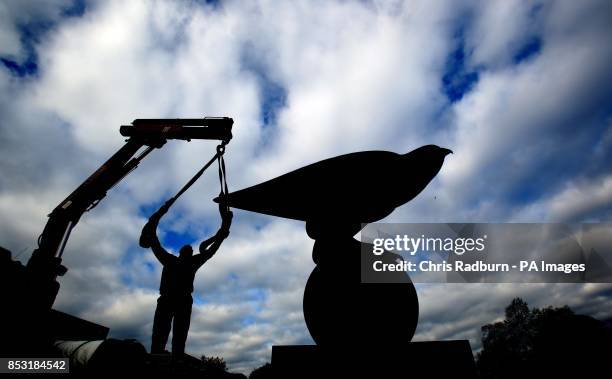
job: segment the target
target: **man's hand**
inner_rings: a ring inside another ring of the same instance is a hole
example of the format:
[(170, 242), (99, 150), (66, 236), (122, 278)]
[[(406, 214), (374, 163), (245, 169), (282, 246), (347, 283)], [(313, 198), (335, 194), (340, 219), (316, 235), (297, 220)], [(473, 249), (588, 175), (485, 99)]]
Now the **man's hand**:
[(139, 245), (144, 248), (150, 248), (152, 244), (152, 239), (153, 237), (151, 233), (151, 227), (149, 223), (147, 223), (143, 228), (139, 241)]
[(162, 216), (166, 214), (176, 199), (172, 198), (162, 205), (150, 218), (143, 228), (139, 241), (139, 245), (144, 248), (148, 248), (152, 246), (152, 242), (156, 237), (156, 230), (159, 222)]
[(222, 219), (222, 223), (221, 228), (226, 230), (227, 228), (228, 232), (231, 225), (233, 217), (233, 212), (228, 209), (225, 209), (221, 214)]
[(223, 211), (221, 215), (222, 217), (222, 225), (227, 225), (227, 227), (231, 226), (232, 221), (233, 217), (233, 212), (228, 209), (224, 211)]
[(221, 240), (222, 240), (226, 239), (229, 235), (229, 229), (223, 228), (221, 228), (217, 233), (217, 237)]
[(233, 214), (226, 205), (219, 203), (219, 209), (222, 219), (222, 223), (220, 228), (215, 235), (202, 242), (199, 247), (200, 254), (198, 254), (200, 265), (204, 264), (209, 259), (214, 255), (222, 243), (229, 235), (229, 230), (232, 222)]
[(233, 219), (233, 214), (226, 205), (219, 203), (219, 210), (222, 218), (222, 222), (221, 227), (218, 233), (218, 236), (223, 239), (227, 238), (229, 234), (229, 230)]
[(172, 198), (162, 205), (155, 214), (155, 215), (159, 215), (160, 218), (165, 214), (167, 213), (169, 209), (175, 201), (175, 200), (176, 199)]

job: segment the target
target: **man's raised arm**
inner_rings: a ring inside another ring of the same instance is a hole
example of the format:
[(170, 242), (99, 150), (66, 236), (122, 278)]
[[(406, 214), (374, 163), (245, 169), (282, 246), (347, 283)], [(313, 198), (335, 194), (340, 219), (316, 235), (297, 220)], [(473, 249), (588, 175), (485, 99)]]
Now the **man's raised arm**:
[(157, 236), (157, 231), (158, 224), (161, 218), (169, 209), (173, 202), (172, 199), (163, 205), (160, 209), (153, 214), (143, 228), (139, 243), (142, 248), (151, 248), (154, 254), (161, 264), (165, 265), (173, 260), (175, 257), (164, 249)]
[(198, 267), (202, 265), (215, 254), (222, 243), (229, 235), (229, 231), (233, 217), (233, 213), (224, 206), (220, 205), (220, 211), (222, 218), (222, 224), (218, 232), (212, 237), (202, 242), (199, 247), (200, 253), (194, 256), (194, 258)]

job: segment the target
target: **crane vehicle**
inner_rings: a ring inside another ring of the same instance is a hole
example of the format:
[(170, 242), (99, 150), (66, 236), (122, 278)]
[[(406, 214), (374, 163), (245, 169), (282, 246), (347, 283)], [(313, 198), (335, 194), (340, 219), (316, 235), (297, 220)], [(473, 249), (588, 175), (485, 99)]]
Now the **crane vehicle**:
[(170, 140), (216, 140), (221, 141), (214, 156), (186, 187), (190, 186), (214, 160), (218, 160), (221, 168), (224, 150), (232, 137), (233, 119), (228, 117), (207, 117), (198, 119), (135, 119), (131, 125), (120, 126), (120, 134), (127, 138), (124, 145), (81, 184), (67, 197), (56, 206), (48, 216), (48, 220), (38, 240), (38, 246), (25, 266), (4, 257), (0, 265), (0, 274), (3, 308), (0, 318), (0, 329), (3, 340), (0, 344), (0, 356), (45, 356), (52, 341), (65, 334), (66, 329), (81, 330), (81, 338), (96, 334), (94, 324), (60, 312), (53, 311), (52, 307), (60, 287), (57, 277), (65, 274), (68, 270), (62, 263), (62, 255), (72, 231), (84, 214), (95, 207), (117, 183), (138, 167), (139, 163), (154, 150), (161, 148)]

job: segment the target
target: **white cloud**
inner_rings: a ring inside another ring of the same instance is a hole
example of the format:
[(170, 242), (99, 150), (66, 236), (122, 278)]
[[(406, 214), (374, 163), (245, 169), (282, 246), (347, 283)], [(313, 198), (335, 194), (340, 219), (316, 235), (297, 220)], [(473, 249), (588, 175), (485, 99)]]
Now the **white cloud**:
[(4, 2), (0, 6), (0, 45), (1, 47), (0, 54), (4, 56), (13, 57), (18, 57), (22, 54), (20, 38), (18, 31), (14, 27), (9, 13)]
[(467, 48), (470, 53), (469, 62), (474, 65), (484, 65), (488, 67), (497, 67), (511, 63), (514, 56), (537, 30), (539, 26), (536, 16), (537, 8), (543, 6), (542, 2), (537, 0), (529, 1), (517, 1), (498, 0), (487, 2), (476, 8), (475, 22), (467, 32)]
[(532, 203), (516, 212), (513, 219), (524, 220), (546, 217), (557, 222), (575, 222), (580, 219), (587, 222), (608, 221), (612, 210), (612, 176), (608, 175), (585, 182), (570, 182), (556, 194), (539, 202)]
[(583, 219), (582, 216), (602, 210), (606, 210), (609, 212), (612, 205), (612, 176), (608, 176), (598, 181), (581, 186), (571, 185), (552, 200), (551, 209), (554, 219), (567, 220)]
[(20, 63), (27, 58), (26, 46), (24, 46), (22, 37), (20, 32), (20, 28), (36, 28), (47, 27), (60, 19), (63, 13), (69, 9), (71, 4), (71, 0), (53, 0), (42, 2), (31, 0), (23, 0), (19, 1), (9, 1), (0, 3), (0, 56), (6, 57)]
[[(518, 65), (483, 72), (476, 86), (453, 108), (456, 130), (448, 143), (455, 152), (440, 174), (443, 196), (452, 199), (452, 204), (480, 203), (481, 208), (477, 216), (490, 220), (502, 220), (508, 217), (509, 195), (536, 183), (541, 196), (556, 191), (575, 175), (583, 175), (580, 171), (595, 157), (589, 152), (604, 134), (600, 125), (594, 124), (593, 115), (603, 111), (612, 89), (598, 84), (602, 79), (610, 77), (609, 65), (612, 61), (612, 50), (606, 36), (611, 27), (601, 21), (576, 24), (574, 19), (559, 26), (556, 16), (559, 10), (553, 5), (545, 17), (542, 49), (536, 58)], [(577, 33), (570, 39), (561, 39), (557, 36), (571, 31)]]

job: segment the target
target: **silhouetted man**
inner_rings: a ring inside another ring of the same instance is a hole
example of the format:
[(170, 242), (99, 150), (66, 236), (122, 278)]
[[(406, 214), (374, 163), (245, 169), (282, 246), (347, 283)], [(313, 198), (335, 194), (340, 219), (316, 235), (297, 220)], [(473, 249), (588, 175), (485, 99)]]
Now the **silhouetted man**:
[(160, 287), (160, 295), (155, 313), (152, 338), (151, 353), (164, 353), (172, 322), (173, 322), (172, 356), (179, 358), (183, 356), (190, 323), (192, 304), (193, 281), (197, 270), (209, 259), (215, 254), (223, 241), (228, 236), (233, 214), (226, 206), (219, 205), (219, 209), (222, 217), (222, 224), (218, 232), (212, 237), (202, 242), (199, 247), (200, 254), (193, 256), (193, 248), (189, 244), (181, 247), (178, 257), (169, 253), (162, 247), (156, 234), (156, 230), (161, 217), (167, 212), (173, 201), (172, 199), (162, 206), (149, 220), (142, 230), (140, 242), (141, 246), (151, 248), (156, 257), (163, 266)]

